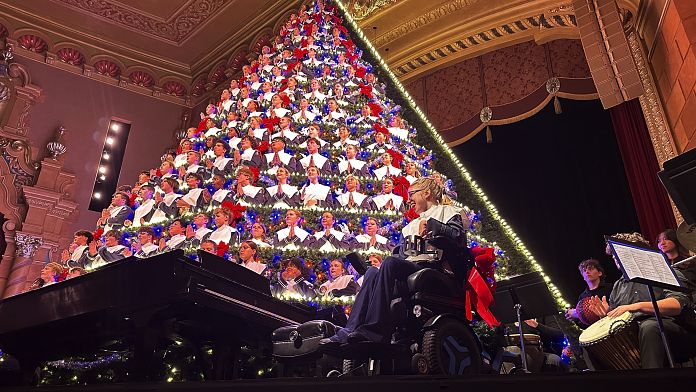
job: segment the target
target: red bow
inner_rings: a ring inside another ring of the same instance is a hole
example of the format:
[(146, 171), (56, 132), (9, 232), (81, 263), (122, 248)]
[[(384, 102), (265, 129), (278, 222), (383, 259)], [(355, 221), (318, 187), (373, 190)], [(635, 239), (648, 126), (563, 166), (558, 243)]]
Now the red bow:
[[(300, 59), (304, 57), (308, 52), (306, 49), (295, 48), (293, 54), (295, 58), (299, 60)], [(293, 65), (294, 67), (294, 64)]]
[(416, 213), (413, 207), (411, 207), (404, 215), (407, 219), (409, 222), (414, 220), (415, 219), (419, 218), (420, 214)]
[(382, 107), (378, 104), (374, 102), (371, 102), (367, 104), (370, 108), (371, 114), (374, 116), (379, 116), (382, 112)]
[(197, 132), (201, 132), (206, 130), (206, 124), (209, 117), (204, 117), (199, 123), (197, 127)]
[(358, 66), (355, 73), (356, 77), (363, 79), (367, 72), (366, 68), (362, 67), (363, 66)]
[(469, 275), (466, 287), (466, 310), (467, 320), (472, 321), (471, 308), (472, 303), (475, 303), (476, 310), (479, 315), (490, 327), (494, 327), (500, 325), (500, 323), (490, 311), (489, 307), (493, 302), (493, 296), (491, 291), (486, 282), (476, 268), (472, 268)]
[(370, 99), (372, 98), (372, 86), (363, 84), (359, 84), (360, 93)]
[[(269, 142), (267, 141), (263, 141), (257, 146), (256, 150), (260, 152), (261, 153), (265, 153), (270, 147)], [(258, 177), (255, 173), (255, 178), (259, 178)]]
[(93, 239), (95, 240), (100, 239), (104, 232), (104, 229), (100, 227), (92, 233), (93, 235)]
[[(281, 98), (282, 102), (282, 107), (286, 107), (286, 106), (290, 105), (291, 102), (289, 97), (287, 94), (283, 93), (281, 94), (279, 94)], [(287, 87), (287, 85), (284, 86)]]
[[(373, 126), (373, 128), (375, 131), (376, 132), (385, 134), (387, 136), (391, 135), (390, 134), (388, 129), (383, 125), (379, 123), (375, 123)], [(402, 158), (403, 160), (403, 155)]]
[(270, 117), (272, 118), (267, 118), (263, 120), (262, 119), (262, 124), (265, 128), (269, 130), (269, 131), (272, 130), (274, 125), (278, 125), (280, 121), (280, 118), (276, 117)]
[[(349, 49), (346, 53), (346, 59), (351, 63), (353, 63), (357, 58), (357, 57), (351, 49)], [(350, 41), (351, 43), (352, 45), (352, 41)]]
[(138, 195), (134, 193), (132, 193), (129, 198), (129, 204), (132, 208), (134, 205)]
[[(392, 157), (393, 165), (394, 167), (399, 168), (400, 168), (404, 158), (403, 154), (392, 149), (388, 149), (386, 152)], [(406, 181), (406, 185), (407, 189), (410, 184), (404, 177), (398, 177)], [(388, 129), (387, 132), (388, 134)]]
[(404, 176), (393, 177), (394, 186), (393, 193), (398, 195), (402, 197), (404, 203), (408, 201), (408, 190), (410, 186), (409, 182)]
[(226, 201), (221, 204), (221, 208), (227, 209), (228, 210), (232, 213), (232, 217), (234, 220), (238, 220), (242, 218), (243, 214), (243, 213), (246, 209), (246, 206), (243, 206), (239, 204), (233, 203), (229, 201)]
[[(253, 166), (248, 167), (248, 168), (252, 173), (254, 178), (253, 179), (254, 184), (259, 178), (260, 172), (258, 168)], [(265, 148), (268, 149), (268, 148), (269, 147)]]
[(224, 257), (225, 253), (228, 251), (229, 247), (229, 245), (228, 244), (224, 242), (221, 242), (217, 245), (216, 250), (216, 254), (221, 257)]

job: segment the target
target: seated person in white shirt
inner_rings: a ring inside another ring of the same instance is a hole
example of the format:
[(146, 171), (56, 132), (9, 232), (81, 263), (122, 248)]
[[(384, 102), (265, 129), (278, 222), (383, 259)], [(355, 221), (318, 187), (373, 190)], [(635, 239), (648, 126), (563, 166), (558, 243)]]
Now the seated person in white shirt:
[(203, 195), (205, 202), (209, 204), (213, 208), (220, 207), (225, 201), (234, 202), (233, 198), (234, 194), (230, 189), (225, 188), (226, 179), (223, 175), (219, 174), (214, 174), (212, 177), (212, 186), (215, 192), (211, 195), (207, 189), (204, 189)]
[(106, 230), (117, 229), (122, 228), (126, 220), (132, 219), (133, 211), (128, 205), (130, 201), (130, 197), (124, 192), (118, 192), (113, 195), (111, 205), (102, 211), (102, 215), (97, 222), (98, 226), (104, 226)]
[(320, 80), (315, 78), (311, 80), (310, 85), (310, 90), (308, 93), (304, 94), (304, 98), (311, 102), (324, 103), (322, 102), (326, 99), (326, 95), (321, 92), (321, 85)]
[(214, 173), (228, 174), (231, 173), (234, 168), (234, 159), (226, 157), (230, 149), (229, 145), (220, 139), (214, 139), (212, 146), (212, 150), (215, 157), (214, 160), (206, 159), (205, 163), (206, 167)]
[(90, 262), (88, 251), (89, 244), (93, 242), (93, 235), (89, 231), (83, 230), (79, 230), (74, 234), (73, 241), (69, 248), (64, 250), (61, 254), (61, 262), (69, 267), (86, 267)]
[(204, 179), (208, 177), (209, 171), (203, 166), (199, 164), (200, 157), (200, 153), (196, 151), (192, 150), (187, 152), (187, 157), (186, 161), (183, 165), (179, 166), (178, 173), (179, 171), (179, 178), (185, 178), (186, 174), (191, 173), (195, 173), (200, 175)]
[(283, 101), (281, 93), (277, 93), (272, 96), (271, 101), (271, 106), (266, 113), (267, 118), (273, 117), (277, 117), (281, 118), (291, 113), (289, 109), (283, 107)]
[(188, 139), (182, 139), (179, 144), (181, 152), (177, 155), (174, 160), (174, 164), (175, 168), (177, 168), (185, 164), (187, 159), (187, 153), (193, 149), (193, 142)]
[(272, 247), (267, 236), (267, 230), (265, 226), (260, 222), (256, 222), (252, 224), (250, 231), (251, 236), (249, 240), (254, 243), (260, 248), (265, 248)]
[(264, 275), (267, 269), (267, 264), (259, 262), (257, 260), (258, 245), (252, 241), (244, 241), (240, 244), (238, 252), (239, 254), (239, 264), (243, 266), (248, 269), (253, 271), (260, 275)]
[(342, 232), (334, 229), (335, 220), (333, 214), (327, 211), (321, 214), (321, 223), (322, 229), (315, 232), (313, 237), (315, 238), (313, 247), (325, 252), (337, 252), (335, 251), (350, 249), (350, 245), (348, 236)]
[(159, 243), (159, 248), (161, 252), (166, 252), (178, 249), (183, 249), (189, 246), (189, 242), (185, 233), (185, 227), (181, 219), (176, 219), (171, 222), (168, 231), (169, 237), (166, 241), (164, 238), (160, 238)]
[(154, 198), (157, 210), (154, 214), (152, 219), (158, 221), (175, 218), (175, 217), (179, 216), (179, 209), (175, 201), (183, 195), (175, 193), (179, 191), (179, 182), (173, 178), (164, 178), (160, 184), (160, 188), (164, 192), (164, 196), (159, 192), (155, 193)]
[(225, 208), (216, 208), (213, 213), (216, 229), (206, 238), (216, 243), (216, 245), (223, 243), (230, 245), (237, 243), (238, 237), (238, 233), (236, 229), (229, 224), (233, 221), (232, 211)]
[(329, 143), (321, 138), (321, 129), (319, 125), (315, 123), (311, 124), (302, 131), (307, 131), (307, 139), (297, 147), (304, 149), (307, 148), (307, 142), (311, 139), (316, 139), (319, 143), (320, 150), (323, 150)]
[(332, 171), (331, 163), (329, 159), (319, 153), (319, 149), (320, 143), (317, 139), (311, 138), (307, 140), (307, 149), (308, 153), (300, 161), (301, 166), (306, 170), (310, 167), (316, 167), (323, 174), (330, 174)]
[(88, 248), (90, 263), (86, 268), (92, 269), (97, 268), (103, 265), (129, 257), (133, 254), (130, 248), (120, 244), (121, 238), (121, 234), (115, 230), (111, 230), (104, 233), (104, 244), (102, 245), (100, 241), (92, 241)]
[(394, 185), (394, 180), (390, 177), (385, 177), (382, 181), (382, 193), (379, 194), (372, 197), (372, 201), (373, 207), (377, 210), (391, 210), (401, 212), (406, 212), (405, 204), (402, 197), (393, 193)]
[(257, 145), (255, 140), (256, 139), (247, 135), (242, 138), (240, 145), (240, 151), (235, 151), (235, 160), (238, 165), (251, 166), (257, 168), (261, 168), (263, 164), (263, 159), (260, 153), (255, 149)]
[(188, 209), (195, 213), (201, 211), (206, 205), (205, 199), (202, 195), (204, 188), (202, 188), (203, 179), (197, 174), (193, 173), (188, 173), (185, 179), (189, 191), (183, 196), (176, 200), (176, 205), (181, 209)]
[(124, 222), (124, 226), (132, 226), (137, 227), (141, 225), (150, 223), (157, 210), (157, 202), (153, 199), (155, 188), (149, 184), (143, 184), (139, 190), (140, 201), (138, 207), (135, 209), (132, 222), (129, 219)]
[(390, 119), (389, 124), (388, 131), (389, 129), (390, 134), (402, 140), (407, 140), (409, 137), (409, 131), (405, 127), (403, 121), (399, 115), (397, 115)]
[(138, 229), (138, 241), (135, 245), (136, 251), (135, 256), (139, 258), (145, 258), (153, 256), (159, 253), (159, 247), (153, 243), (154, 236), (154, 232), (151, 227), (143, 226)]
[(300, 102), (300, 107), (299, 111), (292, 115), (293, 120), (294, 122), (304, 124), (312, 122), (317, 115), (309, 109), (309, 100), (303, 97)]
[(279, 121), (279, 131), (271, 135), (272, 138), (281, 137), (285, 139), (290, 142), (296, 141), (299, 135), (299, 133), (294, 132), (291, 127), (292, 123), (292, 118), (288, 116), (282, 116)]
[(328, 101), (327, 108), (328, 110), (326, 116), (324, 117), (324, 121), (345, 122), (346, 117), (346, 113), (340, 108), (336, 100), (337, 99), (330, 98)]
[(370, 210), (373, 206), (370, 202), (369, 197), (359, 191), (360, 185), (358, 178), (351, 174), (346, 177), (345, 182), (345, 191), (336, 198), (341, 207), (348, 208), (361, 208)]
[(359, 142), (356, 140), (350, 138), (351, 133), (347, 126), (341, 124), (337, 131), (339, 137), (339, 141), (333, 143), (333, 147), (338, 148), (345, 149), (348, 145), (352, 145), (359, 146)]
[(359, 248), (365, 250), (375, 250), (383, 252), (391, 252), (392, 247), (387, 238), (377, 233), (379, 228), (376, 218), (369, 217), (366, 221), (364, 229), (364, 234), (358, 235), (355, 239)]
[(221, 93), (220, 100), (218, 104), (218, 112), (222, 113), (223, 112), (229, 112), (232, 107), (236, 102), (232, 99), (232, 95), (229, 89), (223, 89)]
[(253, 185), (254, 175), (252, 171), (248, 168), (243, 166), (237, 170), (236, 183), (234, 191), (233, 200), (234, 202), (244, 206), (252, 204), (260, 205), (266, 203), (266, 196), (263, 187), (257, 187)]
[(387, 151), (380, 156), (374, 163), (380, 163), (383, 165), (378, 168), (373, 170), (374, 175), (378, 180), (382, 180), (386, 177), (397, 177), (402, 174), (401, 169), (394, 166), (393, 163), (393, 158), (391, 154)]
[(307, 167), (307, 175), (308, 183), (301, 188), (300, 195), (304, 207), (313, 207), (331, 208), (334, 204), (334, 196), (330, 186), (322, 185), (319, 181), (320, 173), (316, 166)]
[(281, 167), (276, 170), (276, 177), (277, 185), (270, 186), (266, 188), (266, 202), (274, 208), (283, 208), (298, 207), (301, 203), (300, 193), (297, 187), (293, 186), (288, 183), (290, 172), (285, 167)]
[(414, 184), (413, 183), (416, 179), (421, 177), (421, 175), (415, 163), (416, 162), (409, 161), (411, 162), (407, 162), (404, 166), (405, 175), (404, 177), (408, 180), (410, 184)]
[(371, 144), (366, 147), (367, 150), (371, 150), (376, 151), (379, 153), (385, 153), (388, 149), (392, 149), (393, 147), (391, 144), (387, 143), (387, 139), (389, 136), (388, 131), (382, 129), (374, 131), (373, 135), (375, 143)]
[(286, 213), (286, 217), (285, 222), (287, 227), (277, 231), (275, 236), (274, 245), (278, 247), (288, 247), (295, 248), (299, 246), (308, 247), (312, 245), (314, 237), (300, 226), (301, 224), (302, 216), (300, 211), (295, 209), (289, 209)]
[(364, 127), (369, 128), (379, 120), (379, 118), (371, 113), (371, 109), (369, 105), (366, 104), (361, 107), (361, 111), (359, 116), (355, 119), (355, 124)]
[(346, 160), (341, 160), (338, 164), (338, 172), (344, 175), (349, 174), (364, 176), (369, 175), (368, 164), (364, 161), (357, 159), (357, 155), (359, 151), (359, 146), (351, 144), (348, 144), (345, 148)]
[(207, 214), (203, 213), (197, 213), (193, 219), (193, 223), (188, 225), (185, 233), (188, 240), (193, 246), (200, 246), (201, 243), (209, 237), (212, 232), (207, 226), (209, 222), (209, 218)]
[(261, 117), (257, 116), (253, 116), (248, 118), (248, 122), (249, 126), (247, 133), (247, 135), (251, 135), (255, 138), (257, 142), (268, 141), (269, 137), (269, 133), (267, 129), (261, 127)]
[(342, 261), (338, 259), (335, 259), (330, 261), (329, 272), (329, 280), (322, 284), (319, 288), (318, 293), (323, 296), (334, 297), (347, 296), (354, 295), (358, 292), (359, 286), (355, 281), (353, 275), (347, 273), (345, 266)]
[(279, 167), (287, 168), (291, 172), (295, 172), (297, 169), (297, 162), (295, 157), (285, 152), (285, 148), (286, 144), (284, 139), (281, 137), (274, 137), (271, 142), (271, 152), (264, 154), (264, 165), (270, 174), (274, 174)]

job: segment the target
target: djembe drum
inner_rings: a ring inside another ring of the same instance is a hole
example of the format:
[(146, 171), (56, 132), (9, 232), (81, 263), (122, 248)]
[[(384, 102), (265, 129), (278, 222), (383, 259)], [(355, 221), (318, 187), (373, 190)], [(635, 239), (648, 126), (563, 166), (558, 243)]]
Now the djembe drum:
[(638, 332), (639, 326), (634, 314), (630, 312), (626, 312), (616, 317), (604, 317), (587, 328), (579, 337), (580, 346), (584, 348), (590, 353), (592, 360), (607, 369), (622, 370), (637, 369), (641, 368), (640, 353), (638, 343)]

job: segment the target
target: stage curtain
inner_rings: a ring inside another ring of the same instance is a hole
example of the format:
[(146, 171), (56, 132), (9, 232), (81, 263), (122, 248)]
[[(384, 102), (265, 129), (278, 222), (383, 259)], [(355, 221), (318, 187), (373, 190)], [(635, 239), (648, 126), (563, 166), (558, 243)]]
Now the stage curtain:
[(635, 207), (642, 233), (650, 242), (652, 246), (657, 247), (655, 241), (658, 234), (666, 228), (676, 228), (676, 221), (671, 208), (668, 195), (657, 175), (660, 169), (638, 99), (634, 99), (609, 109), (609, 110)]

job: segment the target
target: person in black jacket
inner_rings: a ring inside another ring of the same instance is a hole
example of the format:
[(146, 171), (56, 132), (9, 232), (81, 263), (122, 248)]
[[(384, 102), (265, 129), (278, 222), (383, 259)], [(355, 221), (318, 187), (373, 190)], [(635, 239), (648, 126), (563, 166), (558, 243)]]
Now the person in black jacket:
[[(612, 288), (604, 282), (605, 273), (603, 268), (598, 260), (591, 258), (580, 262), (578, 268), (588, 287), (578, 296), (578, 304), (586, 298), (596, 296), (600, 298), (605, 296), (609, 298)], [(565, 311), (565, 318), (572, 321), (578, 321), (584, 325), (588, 325), (595, 319), (586, 314), (582, 314), (582, 305), (580, 314), (575, 307)]]

